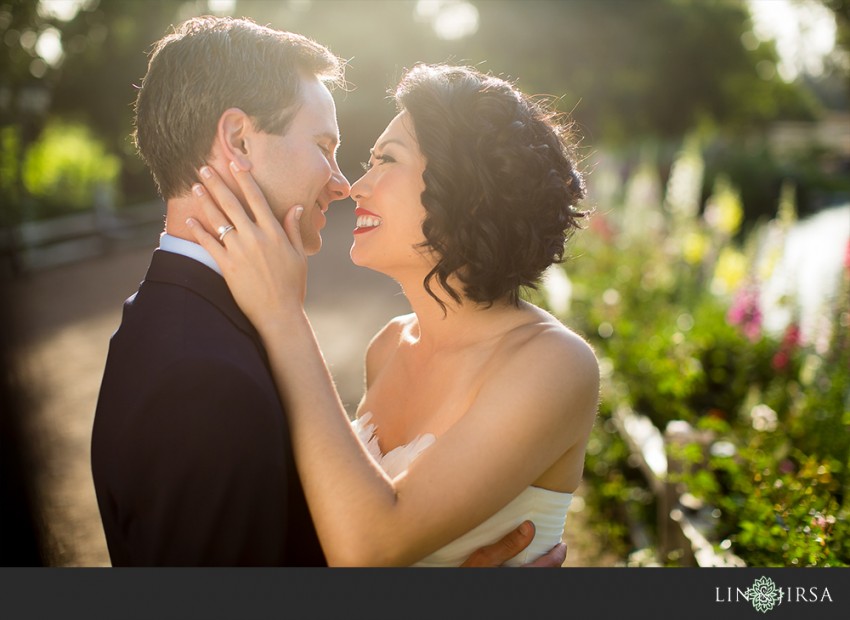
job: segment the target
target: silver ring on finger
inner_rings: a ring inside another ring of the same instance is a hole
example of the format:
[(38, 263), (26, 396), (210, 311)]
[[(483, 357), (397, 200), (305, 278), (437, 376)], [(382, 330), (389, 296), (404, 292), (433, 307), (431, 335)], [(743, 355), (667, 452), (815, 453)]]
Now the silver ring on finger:
[(222, 225), (217, 228), (217, 232), (219, 233), (218, 240), (223, 243), (225, 236), (230, 232), (236, 228), (232, 225)]

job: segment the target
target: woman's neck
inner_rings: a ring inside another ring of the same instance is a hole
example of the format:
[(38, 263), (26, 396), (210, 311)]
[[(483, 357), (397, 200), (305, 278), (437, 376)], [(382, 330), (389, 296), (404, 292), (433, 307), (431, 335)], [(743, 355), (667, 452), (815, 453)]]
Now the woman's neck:
[[(424, 288), (422, 279), (413, 277), (399, 282), (417, 320), (415, 332), (411, 333), (412, 343), (424, 350), (433, 352), (462, 347), (473, 342), (477, 342), (496, 335), (493, 328), (495, 322), (516, 311), (516, 307), (505, 301), (498, 301), (489, 307), (485, 304), (478, 304), (467, 299), (460, 303), (453, 300), (434, 277), (430, 282), (432, 290), (445, 304), (445, 310)], [(461, 292), (460, 284), (456, 282), (449, 282), (456, 291)]]

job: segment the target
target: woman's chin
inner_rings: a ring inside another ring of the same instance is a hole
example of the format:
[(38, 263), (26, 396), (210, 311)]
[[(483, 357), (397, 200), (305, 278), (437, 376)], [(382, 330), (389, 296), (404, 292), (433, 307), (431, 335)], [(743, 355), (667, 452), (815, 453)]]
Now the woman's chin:
[(364, 257), (362, 252), (359, 250), (355, 241), (352, 245), (350, 249), (349, 255), (352, 262), (355, 266), (361, 267), (370, 268), (369, 261)]
[(374, 260), (374, 258), (370, 259), (366, 254), (357, 248), (355, 243), (351, 248), (349, 254), (352, 263), (359, 267), (369, 269), (375, 272), (392, 278), (393, 276), (386, 270), (386, 265), (382, 265)]

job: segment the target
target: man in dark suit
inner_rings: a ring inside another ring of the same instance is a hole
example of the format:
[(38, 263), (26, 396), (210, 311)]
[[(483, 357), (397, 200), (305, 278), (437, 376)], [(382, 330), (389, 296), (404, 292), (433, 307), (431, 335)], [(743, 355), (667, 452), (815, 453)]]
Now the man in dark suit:
[[(324, 562), (293, 461), (285, 417), (257, 333), (237, 307), (213, 260), (189, 238), (184, 221), (193, 214), (190, 190), (201, 162), (219, 169), (228, 157), (248, 157), (269, 179), (264, 186), (282, 213), (297, 200), (310, 198), (317, 220), (331, 201), (347, 197), (349, 184), (337, 167), (334, 154), (321, 153), (323, 167), (297, 179), (287, 178), (295, 153), (275, 153), (271, 147), (285, 146), (299, 112), (314, 103), (302, 99), (303, 86), (341, 78), (341, 63), (327, 49), (301, 36), (266, 29), (245, 20), (202, 18), (187, 21), (155, 45), (136, 103), (136, 143), (167, 204), (166, 229), (138, 292), (126, 301), (121, 324), (111, 341), (95, 417), (92, 441), (92, 470), (112, 565), (320, 565)], [(326, 140), (337, 135), (335, 113), (323, 119)], [(311, 250), (317, 251), (321, 240), (313, 229)]]
[[(118, 566), (313, 566), (325, 563), (292, 457), (286, 420), (258, 333), (237, 307), (212, 257), (193, 241), (184, 221), (190, 217), (206, 222), (190, 196), (198, 169), (209, 165), (241, 196), (227, 166), (232, 159), (249, 166), (280, 221), (293, 205), (303, 205), (302, 236), (307, 253), (318, 253), (328, 204), (347, 197), (351, 187), (335, 162), (339, 136), (333, 100), (325, 84), (341, 81), (343, 64), (326, 48), (300, 35), (273, 30), (246, 20), (207, 17), (189, 20), (155, 44), (136, 102), (136, 143), (167, 203), (166, 229), (138, 292), (126, 301), (121, 325), (112, 338), (95, 416), (92, 441), (92, 471), (112, 564)], [(533, 533), (517, 531), (471, 558), (470, 565), (497, 565), (528, 545)], [(566, 551), (557, 548), (542, 564), (559, 565)]]

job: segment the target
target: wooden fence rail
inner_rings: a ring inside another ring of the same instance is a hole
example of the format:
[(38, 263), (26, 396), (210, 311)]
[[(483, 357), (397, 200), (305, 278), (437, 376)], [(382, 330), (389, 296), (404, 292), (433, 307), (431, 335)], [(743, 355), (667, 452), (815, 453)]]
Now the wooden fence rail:
[(714, 508), (700, 503), (687, 493), (687, 489), (671, 480), (671, 474), (679, 470), (679, 462), (670, 458), (670, 447), (701, 439), (687, 423), (679, 421), (671, 423), (663, 434), (647, 417), (621, 405), (613, 413), (613, 422), (628, 447), (656, 500), (658, 541), (656, 555), (657, 562), (664, 564), (670, 557), (678, 557), (681, 564), (704, 567), (740, 567), (746, 565), (742, 559), (728, 551), (716, 551), (710, 540)]
[(41, 221), (26, 222), (16, 226), (0, 228), (0, 261), (3, 271), (17, 275), (84, 259), (104, 255), (119, 247), (131, 246), (140, 243), (155, 243), (155, 233), (162, 229), (165, 210), (164, 204), (159, 200), (128, 207), (113, 209), (103, 208)]

